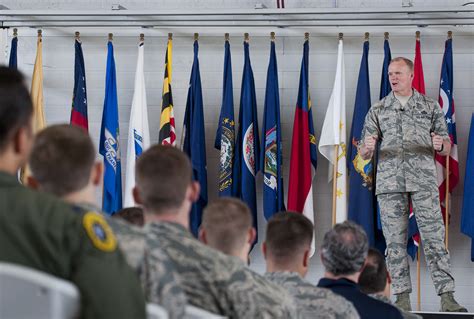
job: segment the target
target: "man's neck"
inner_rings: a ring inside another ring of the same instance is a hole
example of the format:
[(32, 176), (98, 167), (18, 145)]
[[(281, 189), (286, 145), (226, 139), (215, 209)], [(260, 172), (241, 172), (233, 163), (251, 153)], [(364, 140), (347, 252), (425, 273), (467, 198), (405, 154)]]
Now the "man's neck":
[(18, 170), (22, 165), (19, 163), (17, 158), (8, 153), (3, 153), (5, 154), (0, 155), (0, 171), (2, 171), (15, 176)]
[(409, 88), (411, 89), (409, 89), (405, 91), (394, 92), (394, 95), (397, 97), (403, 97), (408, 98), (412, 96), (413, 94), (413, 89)]
[(305, 277), (305, 273), (298, 266), (290, 264), (285, 265), (279, 264), (274, 263), (267, 260), (267, 272), (290, 272), (297, 273), (303, 278)]
[(94, 194), (94, 187), (90, 185), (76, 192), (73, 192), (65, 195), (61, 198), (65, 201), (72, 204), (88, 204), (92, 205), (97, 206), (97, 205)]
[(145, 210), (145, 222), (146, 224), (154, 222), (168, 222), (180, 224), (184, 227), (189, 230), (189, 213), (184, 213), (178, 209), (176, 210), (169, 210), (161, 212), (156, 212)]
[(331, 273), (326, 271), (324, 275), (324, 277), (329, 279), (336, 280), (343, 279), (347, 279), (356, 283), (358, 283), (358, 281), (360, 274), (359, 272), (349, 275), (337, 275), (337, 276)]

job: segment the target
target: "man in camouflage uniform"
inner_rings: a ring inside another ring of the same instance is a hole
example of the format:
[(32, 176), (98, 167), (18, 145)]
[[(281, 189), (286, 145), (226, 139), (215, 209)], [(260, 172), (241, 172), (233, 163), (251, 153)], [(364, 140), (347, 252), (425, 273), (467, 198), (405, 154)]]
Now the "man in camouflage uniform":
[(441, 297), (441, 311), (468, 311), (453, 299), (454, 281), (450, 267), (450, 258), (443, 241), (445, 231), (442, 219), (437, 184), (437, 174), (434, 159), (434, 152), (444, 156), (450, 153), (451, 145), (443, 112), (437, 102), (421, 94), (412, 88), (413, 72), (413, 63), (405, 58), (394, 58), (389, 65), (389, 76), (392, 92), (383, 99), (372, 106), (366, 117), (362, 134), (363, 143), (358, 147), (362, 159), (370, 159), (374, 153), (377, 141), (380, 142), (376, 183), (376, 193), (381, 212), (382, 227), (387, 244), (387, 263), (393, 282), (393, 291), (397, 296), (396, 304), (406, 310), (411, 310), (409, 295), (412, 291), (406, 246), (407, 242), (408, 214), (409, 200), (411, 200), (422, 241), (427, 261), (436, 290)]
[(33, 111), (31, 100), (22, 75), (18, 72), (4, 67), (0, 67), (0, 143), (0, 261), (17, 264), (33, 268), (72, 282), (80, 290), (80, 318), (112, 318), (146, 318), (145, 304), (138, 280), (118, 249), (116, 239), (109, 226), (103, 218), (93, 213), (75, 213), (70, 206), (50, 195), (34, 191), (19, 184), (17, 176), (18, 169), (26, 164), (33, 141), (32, 117)]
[[(72, 204), (76, 212), (100, 212), (95, 203), (95, 193), (102, 180), (102, 163), (96, 160), (96, 151), (92, 141), (87, 133), (79, 127), (68, 125), (54, 125), (46, 128), (37, 135), (30, 158), (30, 164), (32, 175), (29, 180), (30, 186), (57, 196)], [(151, 257), (147, 253), (145, 235), (142, 229), (118, 219), (106, 218), (108, 222), (118, 239), (119, 246), (124, 253), (128, 263), (136, 272), (141, 281), (146, 300), (163, 306), (167, 311), (170, 318), (182, 318), (187, 300), (179, 285), (170, 260), (163, 251), (155, 251)]]
[(171, 146), (156, 145), (147, 150), (138, 158), (136, 168), (136, 186), (133, 193), (135, 201), (144, 207), (145, 213), (147, 244), (150, 248), (150, 254), (154, 255), (154, 248), (164, 249), (173, 262), (183, 288), (191, 305), (232, 318), (296, 318), (293, 299), (284, 290), (247, 268), (242, 261), (234, 257), (227, 256), (203, 244), (193, 237), (189, 230), (189, 216), (192, 205), (199, 197), (199, 184), (191, 179), (193, 175), (191, 163), (184, 153)]
[(344, 319), (359, 318), (358, 313), (351, 302), (327, 289), (316, 287), (303, 279), (306, 275), (309, 267), (310, 247), (314, 231), (312, 222), (302, 214), (290, 212), (280, 212), (272, 217), (268, 222), (265, 241), (263, 245), (263, 253), (266, 260), (267, 272), (264, 276), (271, 281), (285, 288), (294, 298), (301, 318)]
[[(359, 284), (361, 291), (367, 294), (371, 297), (389, 304), (392, 304), (390, 297), (390, 278), (383, 255), (378, 250), (370, 247), (369, 250), (365, 266), (359, 278)], [(407, 311), (401, 310), (404, 319), (422, 319), (422, 317), (413, 313)]]

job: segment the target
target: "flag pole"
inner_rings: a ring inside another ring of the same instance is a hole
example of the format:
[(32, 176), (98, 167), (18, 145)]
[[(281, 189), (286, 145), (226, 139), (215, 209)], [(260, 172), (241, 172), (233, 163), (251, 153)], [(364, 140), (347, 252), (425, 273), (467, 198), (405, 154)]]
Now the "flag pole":
[[(445, 244), (446, 250), (448, 250), (449, 238), (449, 198), (450, 168), (450, 154), (446, 154), (446, 185), (445, 206)], [(448, 31), (447, 34), (447, 38), (450, 39), (452, 38), (452, 31)]]

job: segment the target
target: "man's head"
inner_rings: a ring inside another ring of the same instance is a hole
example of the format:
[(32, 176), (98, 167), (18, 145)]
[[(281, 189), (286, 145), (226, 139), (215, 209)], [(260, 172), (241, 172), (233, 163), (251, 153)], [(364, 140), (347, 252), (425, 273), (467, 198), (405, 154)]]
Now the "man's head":
[(144, 225), (144, 216), (143, 209), (140, 207), (128, 207), (122, 209), (118, 211), (113, 215), (112, 216), (116, 218), (120, 218), (126, 221), (131, 224), (141, 227)]
[(294, 212), (281, 212), (276, 214), (268, 221), (265, 241), (262, 246), (267, 265), (267, 272), (284, 271), (288, 271), (297, 272), (304, 277), (308, 271), (311, 243), (313, 238), (314, 230), (312, 222), (302, 214)]
[(321, 252), (321, 259), (327, 273), (336, 278), (340, 278), (348, 276), (357, 275), (361, 272), (365, 262), (368, 250), (368, 239), (363, 229), (358, 225), (349, 221), (337, 224), (329, 231), (325, 234), (322, 245)]
[(23, 77), (21, 73), (15, 70), (4, 67), (0, 67), (0, 145), (1, 169), (13, 174), (22, 166), (26, 163), (28, 157), (30, 152), (33, 140), (32, 120), (33, 110), (33, 105), (28, 90), (25, 85)]
[(411, 95), (412, 89), (412, 83), (414, 75), (413, 70), (413, 62), (406, 58), (402, 57), (398, 57), (391, 60), (388, 70), (389, 80), (391, 85), (392, 91), (400, 95), (407, 96)]
[(386, 265), (384, 257), (379, 251), (371, 247), (368, 252), (366, 264), (359, 278), (359, 285), (362, 291), (367, 294), (387, 294), (389, 298), (388, 287), (390, 283), (390, 279)]
[[(171, 146), (156, 145), (151, 147), (138, 158), (136, 165), (136, 185), (133, 191), (134, 198), (136, 202), (144, 207), (146, 221), (151, 216), (159, 217), (163, 215), (180, 215), (180, 221), (184, 223), (190, 211), (192, 203), (198, 199), (199, 193), (199, 183), (193, 182), (192, 167), (190, 161), (186, 154), (176, 148)], [(187, 222), (184, 226), (188, 226)]]
[(101, 163), (96, 162), (96, 152), (92, 140), (85, 130), (76, 126), (65, 124), (60, 125), (53, 125), (46, 128), (37, 135), (32, 151), (30, 159), (30, 167), (32, 172), (32, 176), (29, 181), (30, 185), (43, 191), (51, 193), (64, 198), (76, 193), (81, 192), (88, 187), (92, 189), (100, 184), (102, 179), (102, 168)]
[(239, 199), (231, 198), (220, 198), (208, 204), (204, 210), (199, 235), (200, 240), (206, 244), (226, 254), (238, 257), (247, 262), (250, 249), (256, 235), (256, 231), (253, 227), (253, 220), (251, 212), (247, 205)]

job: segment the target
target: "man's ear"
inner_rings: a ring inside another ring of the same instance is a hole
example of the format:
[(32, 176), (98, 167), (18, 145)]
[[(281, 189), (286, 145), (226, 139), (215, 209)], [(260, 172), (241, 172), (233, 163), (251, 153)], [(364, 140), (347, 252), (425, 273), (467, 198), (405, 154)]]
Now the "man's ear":
[(33, 138), (32, 136), (33, 134), (30, 127), (22, 126), (15, 133), (12, 139), (14, 152), (25, 157), (25, 161), (28, 158), (32, 147), (33, 142)]
[(263, 242), (262, 245), (262, 253), (264, 257), (265, 261), (267, 258), (267, 249), (266, 242)]
[(141, 197), (140, 193), (137, 187), (138, 186), (134, 186), (132, 190), (132, 194), (135, 202), (140, 205), (143, 205), (143, 201)]
[(198, 237), (200, 241), (207, 245), (208, 244), (207, 239), (207, 237), (205, 229), (202, 227), (200, 227), (199, 230)]
[(308, 268), (309, 264), (310, 254), (310, 249), (309, 249), (305, 250), (305, 251), (303, 255), (303, 266), (306, 268)]
[(187, 193), (187, 199), (193, 203), (197, 201), (198, 201), (200, 193), (200, 186), (199, 182), (195, 181), (192, 181), (188, 188)]
[(256, 231), (254, 227), (253, 227), (248, 230), (248, 241), (247, 241), (251, 246), (255, 240), (256, 236)]
[(102, 183), (103, 175), (103, 165), (101, 162), (97, 161), (96, 161), (93, 166), (91, 174), (91, 180), (93, 185), (96, 186), (100, 185)]
[(32, 189), (38, 190), (40, 187), (39, 183), (38, 182), (33, 176), (29, 175), (28, 177), (27, 175), (27, 186)]

